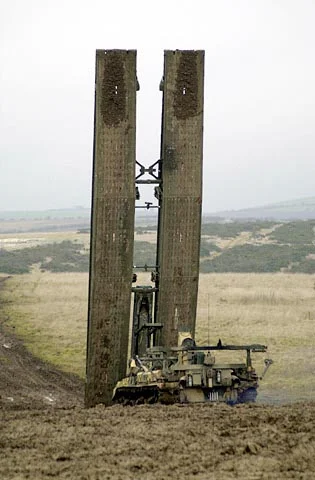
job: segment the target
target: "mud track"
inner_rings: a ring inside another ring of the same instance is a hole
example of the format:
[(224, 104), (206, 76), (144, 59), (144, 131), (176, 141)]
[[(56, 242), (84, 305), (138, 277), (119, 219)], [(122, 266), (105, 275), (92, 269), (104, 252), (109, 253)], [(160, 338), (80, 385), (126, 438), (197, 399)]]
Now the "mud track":
[(315, 403), (276, 406), (266, 405), (241, 405), (234, 407), (213, 404), (180, 406), (145, 405), (134, 407), (115, 406), (108, 408), (101, 406), (90, 409), (83, 409), (83, 382), (75, 376), (68, 375), (32, 357), (19, 339), (4, 329), (0, 316), (0, 479), (74, 479), (78, 480), (129, 479), (157, 480), (166, 479), (198, 479), (202, 480), (231, 479), (298, 479), (313, 480), (315, 476)]
[(3, 327), (0, 322), (0, 409), (12, 410), (23, 409), (44, 409), (48, 406), (67, 408), (75, 406), (83, 405), (82, 401), (84, 386), (82, 381), (75, 376), (58, 371), (57, 369), (33, 357), (26, 349), (20, 340), (13, 335), (4, 331)]

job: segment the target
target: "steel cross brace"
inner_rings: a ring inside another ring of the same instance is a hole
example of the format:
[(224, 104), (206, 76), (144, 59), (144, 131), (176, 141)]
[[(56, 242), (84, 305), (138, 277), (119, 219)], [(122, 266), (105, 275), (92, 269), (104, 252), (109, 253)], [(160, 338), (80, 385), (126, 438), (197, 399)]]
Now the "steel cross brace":
[[(137, 160), (136, 163), (140, 168), (140, 173), (136, 176), (135, 181), (136, 184), (157, 184), (161, 183), (160, 171), (158, 174), (155, 173), (161, 161), (160, 159), (154, 163), (147, 168), (139, 162)], [(146, 174), (147, 172), (154, 179), (142, 179), (140, 180), (141, 177)]]
[[(135, 185), (142, 184), (156, 184), (160, 185), (162, 181), (161, 178), (161, 170), (160, 166), (162, 161), (159, 159), (147, 168), (136, 160), (136, 164), (140, 169), (139, 174), (135, 178)], [(148, 210), (152, 208), (159, 208), (159, 205), (153, 205), (152, 202), (145, 202), (145, 205), (139, 206), (134, 207), (137, 208), (143, 208)], [(159, 190), (155, 192), (155, 196), (157, 199), (161, 191), (161, 187), (154, 187)], [(145, 174), (149, 174), (153, 178), (141, 179)], [(140, 197), (138, 188), (136, 185), (136, 198), (139, 199)], [(157, 169), (159, 171), (156, 173)]]

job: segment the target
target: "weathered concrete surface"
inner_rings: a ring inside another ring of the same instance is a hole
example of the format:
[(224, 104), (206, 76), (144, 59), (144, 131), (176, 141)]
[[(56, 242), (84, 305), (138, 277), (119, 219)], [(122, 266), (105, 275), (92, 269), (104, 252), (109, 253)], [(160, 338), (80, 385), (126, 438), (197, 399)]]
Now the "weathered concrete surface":
[(125, 375), (127, 359), (133, 253), (135, 191), (134, 183), (135, 171), (136, 105), (136, 51), (114, 50), (97, 50), (96, 55), (96, 80), (93, 183), (91, 252), (87, 354), (87, 376), (85, 398), (86, 407), (102, 403), (109, 404), (111, 400), (112, 390), (117, 380)]
[(177, 345), (177, 333), (180, 328), (188, 328), (194, 334), (197, 302), (201, 221), (202, 183), (203, 131), (204, 64), (204, 51), (176, 51), (165, 51), (164, 69), (163, 117), (162, 140), (162, 164), (163, 192), (160, 213), (158, 264), (160, 268), (157, 321), (164, 324), (162, 331), (162, 344), (168, 346)]

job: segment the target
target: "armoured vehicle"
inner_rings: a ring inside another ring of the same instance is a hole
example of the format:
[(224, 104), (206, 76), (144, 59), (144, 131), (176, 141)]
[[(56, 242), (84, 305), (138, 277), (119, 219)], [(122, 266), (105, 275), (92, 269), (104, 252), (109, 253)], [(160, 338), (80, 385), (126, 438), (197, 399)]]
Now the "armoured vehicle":
[[(129, 372), (127, 376), (116, 384), (113, 394), (113, 402), (128, 405), (159, 402), (168, 404), (175, 403), (222, 402), (232, 405), (239, 403), (253, 402), (256, 400), (259, 378), (252, 364), (251, 353), (266, 352), (268, 347), (260, 344), (242, 345), (224, 345), (220, 338), (216, 345), (197, 346), (190, 332), (180, 331), (178, 337), (178, 346), (168, 352), (165, 348), (158, 346), (149, 346), (156, 341), (158, 331), (164, 326), (144, 321), (151, 316), (151, 303), (152, 293), (148, 287), (137, 287), (135, 291), (133, 333), (133, 342), (134, 354), (129, 363)], [(243, 352), (245, 357), (243, 362), (227, 361), (219, 358), (231, 352), (236, 353)], [(265, 368), (259, 379), (263, 378), (267, 370), (272, 363), (272, 359), (265, 359)], [(143, 354), (138, 356), (140, 349)], [(149, 347), (143, 349), (144, 344)]]

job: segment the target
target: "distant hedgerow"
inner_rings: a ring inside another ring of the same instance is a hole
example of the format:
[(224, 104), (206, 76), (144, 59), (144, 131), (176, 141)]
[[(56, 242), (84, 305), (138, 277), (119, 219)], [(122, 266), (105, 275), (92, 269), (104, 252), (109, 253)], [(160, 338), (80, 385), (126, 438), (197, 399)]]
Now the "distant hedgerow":
[(29, 273), (32, 265), (39, 264), (41, 269), (54, 272), (63, 271), (76, 271), (74, 272), (88, 271), (89, 265), (89, 254), (80, 252), (83, 248), (83, 244), (74, 243), (70, 241), (62, 241), (64, 242), (50, 244), (17, 250), (12, 251), (0, 250), (0, 273), (16, 274)]
[[(306, 258), (309, 254), (315, 254), (315, 246), (308, 246), (302, 245), (296, 246), (268, 244), (260, 245), (245, 244), (224, 250), (221, 254), (212, 259), (206, 260), (201, 263), (201, 272), (205, 273), (212, 272), (240, 272), (244, 273), (255, 272), (261, 273), (270, 272), (278, 272), (285, 268), (290, 269), (293, 263), (292, 271), (305, 271), (307, 263)], [(304, 265), (303, 270), (298, 269)], [(302, 262), (300, 267), (298, 265)]]

